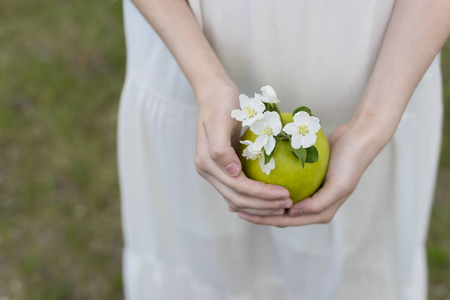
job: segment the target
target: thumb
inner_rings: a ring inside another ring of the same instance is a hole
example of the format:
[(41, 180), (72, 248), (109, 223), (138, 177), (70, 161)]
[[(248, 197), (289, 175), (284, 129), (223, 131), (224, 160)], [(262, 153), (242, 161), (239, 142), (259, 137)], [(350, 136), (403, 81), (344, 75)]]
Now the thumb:
[(241, 163), (231, 143), (231, 139), (233, 130), (233, 123), (229, 121), (229, 124), (219, 124), (222, 126), (214, 126), (216, 124), (211, 124), (212, 126), (205, 126), (207, 136), (208, 140), (209, 148), (210, 155), (213, 160), (225, 173), (231, 176), (235, 177), (239, 175), (241, 171)]

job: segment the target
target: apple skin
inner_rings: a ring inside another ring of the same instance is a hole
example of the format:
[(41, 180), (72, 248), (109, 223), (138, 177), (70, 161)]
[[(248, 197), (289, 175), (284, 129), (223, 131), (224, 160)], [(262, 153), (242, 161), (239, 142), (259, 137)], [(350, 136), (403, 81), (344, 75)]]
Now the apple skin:
[[(289, 190), (291, 199), (296, 203), (312, 195), (321, 185), (325, 177), (328, 166), (330, 154), (330, 150), (327, 138), (323, 131), (319, 130), (317, 134), (317, 140), (314, 146), (317, 148), (319, 156), (318, 162), (312, 163), (305, 163), (303, 168), (299, 159), (295, 157), (291, 150), (290, 142), (282, 141), (278, 143), (273, 157), (275, 161), (275, 167), (268, 176), (262, 172), (258, 159), (254, 160), (248, 160), (242, 156), (242, 152), (248, 146), (241, 144), (238, 152), (242, 165), (242, 169), (248, 178), (269, 184), (273, 184), (282, 186)], [(249, 140), (254, 142), (257, 136), (252, 132), (248, 128), (241, 138), (241, 140)], [(293, 120), (291, 113), (281, 113), (285, 124), (292, 122)]]

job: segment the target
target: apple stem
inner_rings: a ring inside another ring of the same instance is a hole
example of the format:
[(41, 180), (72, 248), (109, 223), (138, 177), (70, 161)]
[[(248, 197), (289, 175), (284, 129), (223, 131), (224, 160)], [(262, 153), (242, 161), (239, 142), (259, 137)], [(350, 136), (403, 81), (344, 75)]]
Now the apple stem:
[(279, 140), (283, 140), (290, 141), (291, 140), (290, 136), (282, 131), (277, 135), (277, 138), (281, 139)]

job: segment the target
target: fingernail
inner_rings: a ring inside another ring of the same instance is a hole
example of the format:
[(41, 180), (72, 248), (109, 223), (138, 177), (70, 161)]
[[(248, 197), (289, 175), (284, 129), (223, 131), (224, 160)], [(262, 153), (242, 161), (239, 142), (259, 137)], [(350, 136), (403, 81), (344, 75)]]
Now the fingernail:
[(230, 164), (225, 168), (228, 174), (232, 176), (236, 174), (237, 173), (239, 169), (237, 164), (234, 162), (233, 162)]
[(294, 210), (291, 212), (291, 216), (293, 217), (297, 217), (303, 215), (303, 212), (301, 210), (297, 209), (298, 210)]
[(280, 215), (284, 214), (284, 210), (277, 210), (279, 211), (274, 211), (270, 214), (273, 215)]

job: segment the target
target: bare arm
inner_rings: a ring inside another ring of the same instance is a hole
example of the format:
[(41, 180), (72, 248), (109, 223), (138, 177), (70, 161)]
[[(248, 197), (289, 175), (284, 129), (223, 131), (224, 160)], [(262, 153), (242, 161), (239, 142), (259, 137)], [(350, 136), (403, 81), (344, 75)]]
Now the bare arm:
[(282, 187), (249, 180), (241, 171), (241, 164), (232, 146), (240, 138), (240, 124), (231, 118), (231, 110), (239, 107), (238, 99), (239, 91), (227, 74), (201, 30), (186, 0), (133, 0), (136, 6), (163, 40), (177, 61), (194, 90), (199, 107), (197, 131), (197, 143), (195, 163), (199, 174), (211, 183), (224, 197), (228, 204), (231, 211), (242, 211), (258, 215), (267, 215), (273, 213), (284, 213), (284, 208), (292, 207), (292, 202), (289, 198), (289, 192)]
[[(239, 212), (241, 217), (258, 224), (273, 225), (281, 227), (330, 222), (338, 209), (354, 190), (363, 172), (393, 136), (411, 96), (419, 82), (448, 37), (450, 30), (450, 0), (396, 0), (388, 27), (373, 71), (367, 87), (354, 118), (350, 122), (339, 127), (330, 137), (330, 143), (332, 151), (329, 168), (324, 186), (313, 196), (294, 205), (290, 210), (289, 215), (268, 217), (254, 216)], [(347, 153), (352, 153), (351, 158)]]
[(165, 43), (182, 69), (194, 90), (199, 91), (202, 87), (213, 81), (222, 81), (232, 83), (215, 54), (200, 28), (186, 0), (133, 0), (133, 2)]
[(365, 135), (378, 153), (391, 138), (395, 131), (406, 107), (415, 89), (433, 60), (444, 44), (450, 33), (450, 0), (397, 0), (395, 4), (389, 25), (374, 69), (364, 95), (357, 112), (351, 123), (351, 127)]

